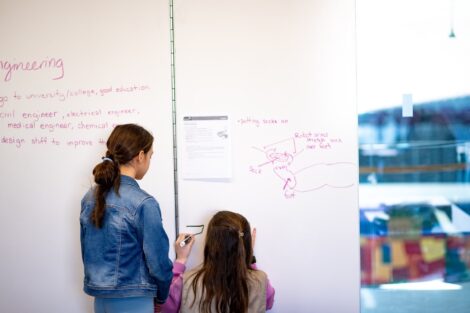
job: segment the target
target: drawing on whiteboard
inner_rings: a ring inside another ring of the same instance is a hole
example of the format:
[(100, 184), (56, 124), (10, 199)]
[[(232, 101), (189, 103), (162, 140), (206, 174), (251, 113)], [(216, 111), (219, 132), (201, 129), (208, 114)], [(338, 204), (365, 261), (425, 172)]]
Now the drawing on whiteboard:
[(328, 133), (297, 133), (292, 137), (285, 139), (260, 147), (251, 147), (262, 154), (262, 162), (249, 166), (249, 171), (254, 174), (262, 174), (266, 171), (275, 174), (273, 175), (282, 182), (278, 185), (287, 199), (292, 199), (299, 193), (311, 192), (325, 188), (349, 188), (355, 185), (355, 180), (357, 170), (356, 165), (352, 162), (341, 161), (333, 162), (312, 162), (314, 155), (312, 154), (314, 150), (327, 150), (332, 149), (336, 143), (342, 143), (341, 139), (333, 139), (329, 138)]

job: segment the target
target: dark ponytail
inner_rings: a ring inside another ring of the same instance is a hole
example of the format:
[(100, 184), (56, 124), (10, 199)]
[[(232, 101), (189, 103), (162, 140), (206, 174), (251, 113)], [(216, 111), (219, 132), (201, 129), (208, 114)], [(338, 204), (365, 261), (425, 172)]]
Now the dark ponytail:
[(114, 187), (115, 192), (118, 193), (120, 182), (120, 172), (119, 167), (109, 154), (108, 152), (106, 158), (101, 163), (97, 164), (93, 170), (94, 180), (97, 185), (95, 191), (95, 200), (96, 204), (91, 216), (92, 222), (96, 227), (101, 228), (104, 215), (105, 211), (105, 200), (106, 196), (111, 188)]
[(143, 150), (145, 154), (150, 150), (153, 144), (153, 136), (145, 129), (135, 124), (124, 124), (115, 127), (107, 141), (107, 151), (103, 161), (95, 166), (93, 170), (94, 180), (97, 185), (95, 191), (95, 206), (91, 216), (92, 223), (97, 227), (101, 228), (103, 223), (105, 212), (106, 196), (113, 187), (115, 193), (119, 195), (120, 179), (120, 165), (124, 165), (128, 163)]

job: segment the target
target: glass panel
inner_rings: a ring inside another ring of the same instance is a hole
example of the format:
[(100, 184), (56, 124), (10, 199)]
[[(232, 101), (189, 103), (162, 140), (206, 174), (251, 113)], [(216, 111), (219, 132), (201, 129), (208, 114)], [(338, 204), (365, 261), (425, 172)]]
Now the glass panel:
[(382, 313), (441, 312), (470, 313), (470, 83), (470, 1), (460, 0), (356, 0), (357, 20), (357, 50), (359, 130), (361, 263), (361, 313)]

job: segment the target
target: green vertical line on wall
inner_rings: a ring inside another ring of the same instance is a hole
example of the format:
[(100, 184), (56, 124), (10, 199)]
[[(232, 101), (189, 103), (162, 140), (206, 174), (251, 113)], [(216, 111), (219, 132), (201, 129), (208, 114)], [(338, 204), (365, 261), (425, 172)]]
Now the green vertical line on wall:
[(173, 143), (173, 167), (174, 185), (175, 207), (175, 235), (177, 238), (179, 231), (179, 207), (178, 180), (177, 143), (177, 125), (176, 102), (176, 96), (175, 63), (175, 47), (174, 24), (174, 9), (173, 0), (169, 0), (170, 27), (170, 38), (171, 60), (171, 85), (172, 109)]

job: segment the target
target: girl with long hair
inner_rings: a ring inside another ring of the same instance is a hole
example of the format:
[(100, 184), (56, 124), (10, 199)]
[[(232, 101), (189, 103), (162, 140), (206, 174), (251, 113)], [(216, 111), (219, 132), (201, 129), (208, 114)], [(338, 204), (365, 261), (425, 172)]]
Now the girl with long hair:
[(169, 245), (167, 234), (163, 228), (160, 208), (158, 202), (154, 198), (139, 187), (137, 181), (143, 178), (147, 172), (153, 152), (153, 136), (143, 127), (133, 124), (116, 125), (107, 141), (107, 151), (101, 162), (96, 165), (93, 170), (95, 184), (82, 199), (80, 219), (82, 256), (84, 267), (84, 292), (95, 298), (94, 307), (95, 313), (151, 313), (154, 309), (154, 298), (157, 303), (163, 303), (167, 298), (172, 277), (172, 264), (168, 257)]
[(180, 234), (175, 242), (176, 258), (174, 263), (172, 284), (170, 288), (170, 295), (165, 304), (160, 307), (156, 305), (156, 312), (171, 313), (175, 312), (188, 313), (255, 313), (264, 312), (272, 308), (274, 299), (274, 290), (264, 272), (257, 269), (254, 261), (253, 250), (256, 234), (256, 230), (251, 231), (249, 222), (242, 215), (228, 211), (220, 211), (213, 216), (208, 225), (204, 250), (204, 261), (199, 267), (185, 273), (185, 265), (196, 238), (192, 237), (187, 245), (179, 245), (189, 234)]

